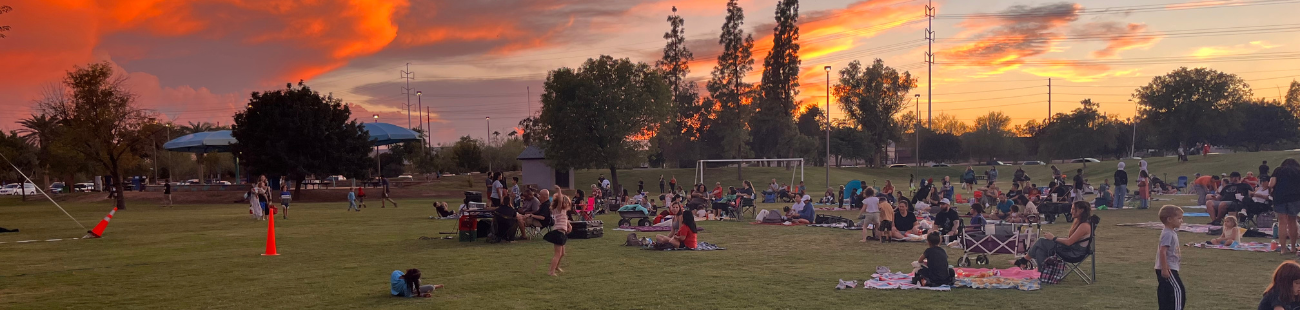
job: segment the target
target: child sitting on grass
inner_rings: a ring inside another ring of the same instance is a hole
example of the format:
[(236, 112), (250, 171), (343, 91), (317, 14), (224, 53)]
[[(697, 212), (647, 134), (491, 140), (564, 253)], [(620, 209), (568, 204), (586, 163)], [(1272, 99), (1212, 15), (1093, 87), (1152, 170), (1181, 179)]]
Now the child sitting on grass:
[(404, 273), (399, 270), (392, 271), (390, 278), (390, 292), (392, 296), (399, 297), (431, 297), (431, 293), (436, 289), (442, 288), (443, 285), (420, 285), (421, 273), (419, 269), (409, 269)]
[(1228, 216), (1223, 219), (1222, 233), (1220, 237), (1205, 242), (1206, 244), (1211, 245), (1233, 246), (1240, 242), (1243, 233), (1246, 229), (1238, 227), (1238, 222), (1235, 216)]
[(912, 264), (916, 269), (913, 271), (914, 275), (912, 282), (914, 284), (930, 287), (935, 287), (952, 284), (955, 277), (955, 272), (949, 266), (946, 251), (940, 246), (941, 236), (938, 232), (932, 232), (926, 236), (929, 246), (918, 260)]

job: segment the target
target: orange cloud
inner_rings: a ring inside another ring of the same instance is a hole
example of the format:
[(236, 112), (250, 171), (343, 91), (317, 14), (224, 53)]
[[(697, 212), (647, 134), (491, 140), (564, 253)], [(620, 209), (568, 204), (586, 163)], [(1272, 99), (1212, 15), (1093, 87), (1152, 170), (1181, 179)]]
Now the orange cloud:
[(1103, 49), (1095, 51), (1090, 54), (1095, 58), (1116, 58), (1118, 52), (1131, 49), (1142, 48), (1148, 48), (1160, 39), (1160, 36), (1147, 33), (1147, 27), (1145, 24), (1131, 23), (1124, 25), (1118, 23), (1108, 22), (1093, 23), (1082, 26), (1080, 31), (1076, 31), (1075, 34), (1087, 37), (1097, 37), (1107, 43), (1107, 46)]
[(1078, 19), (1078, 13), (1083, 9), (1079, 4), (1056, 3), (1032, 7), (1021, 5), (1012, 6), (999, 13), (1002, 17), (963, 24), (968, 27), (987, 29), (982, 32), (974, 35), (971, 42), (940, 50), (937, 54), (937, 61), (947, 61), (956, 66), (979, 67), (989, 67), (1004, 71), (1024, 63), (1024, 59), (1049, 52), (1063, 35), (1057, 31), (1061, 28)]
[(1281, 46), (1282, 45), (1275, 45), (1262, 41), (1253, 41), (1246, 44), (1241, 44), (1229, 46), (1211, 46), (1201, 47), (1189, 54), (1199, 59), (1203, 59), (1226, 55), (1234, 55), (1247, 54), (1256, 52)]

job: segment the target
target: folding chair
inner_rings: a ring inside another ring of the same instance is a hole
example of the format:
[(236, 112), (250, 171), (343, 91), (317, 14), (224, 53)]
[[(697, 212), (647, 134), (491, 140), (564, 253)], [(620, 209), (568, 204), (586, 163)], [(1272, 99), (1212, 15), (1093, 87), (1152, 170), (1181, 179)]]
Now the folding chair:
[[(1091, 284), (1095, 281), (1096, 275), (1096, 262), (1095, 258), (1096, 238), (1097, 228), (1100, 220), (1097, 215), (1092, 215), (1089, 220), (1091, 228), (1090, 236), (1079, 242), (1088, 242), (1086, 256), (1074, 258), (1059, 257), (1066, 264), (1069, 269), (1087, 283)], [(1086, 273), (1082, 271), (1082, 265), (1085, 260), (1091, 260), (1091, 265), (1090, 272)]]
[(1188, 178), (1185, 176), (1181, 176), (1179, 177), (1178, 178), (1177, 183), (1175, 187), (1180, 194), (1184, 192), (1188, 184)]
[(756, 216), (757, 211), (754, 202), (753, 198), (746, 197), (741, 199), (740, 208), (740, 216), (744, 216), (747, 211), (751, 216)]

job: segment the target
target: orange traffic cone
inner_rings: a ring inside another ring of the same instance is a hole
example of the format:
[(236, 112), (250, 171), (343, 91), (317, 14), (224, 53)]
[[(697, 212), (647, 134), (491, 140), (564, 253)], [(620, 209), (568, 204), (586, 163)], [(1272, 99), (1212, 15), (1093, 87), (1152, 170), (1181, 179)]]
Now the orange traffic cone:
[(271, 207), (270, 211), (271, 215), (268, 215), (268, 231), (266, 247), (265, 253), (261, 254), (264, 256), (278, 256), (275, 239), (274, 218), (275, 209)]
[(117, 210), (116, 206), (112, 211), (106, 215), (96, 227), (86, 235), (82, 238), (101, 238), (103, 233), (107, 226), (110, 221)]

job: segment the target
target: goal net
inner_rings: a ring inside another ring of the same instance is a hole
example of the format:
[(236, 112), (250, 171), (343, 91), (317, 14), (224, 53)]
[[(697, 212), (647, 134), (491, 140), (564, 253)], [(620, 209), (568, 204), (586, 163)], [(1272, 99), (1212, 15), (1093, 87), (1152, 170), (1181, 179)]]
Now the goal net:
[[(783, 159), (720, 159), (698, 160), (694, 179), (696, 184), (707, 184), (705, 180), (721, 182), (728, 185), (735, 184), (747, 179), (753, 183), (756, 189), (766, 189), (767, 179), (775, 178), (774, 173), (784, 174), (786, 167), (781, 167), (774, 165), (770, 167), (764, 167), (760, 170), (752, 167), (745, 172), (747, 164), (762, 163), (789, 163), (790, 180), (789, 184), (793, 186), (804, 180), (804, 167), (805, 163), (803, 158), (787, 158)], [(709, 168), (709, 163), (726, 163), (728, 167)], [(784, 177), (777, 179), (783, 181)], [(729, 177), (723, 175), (732, 175)]]

